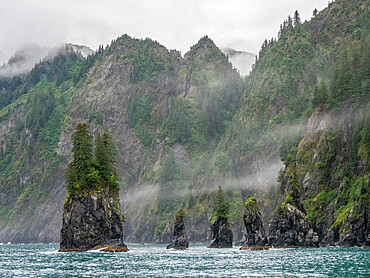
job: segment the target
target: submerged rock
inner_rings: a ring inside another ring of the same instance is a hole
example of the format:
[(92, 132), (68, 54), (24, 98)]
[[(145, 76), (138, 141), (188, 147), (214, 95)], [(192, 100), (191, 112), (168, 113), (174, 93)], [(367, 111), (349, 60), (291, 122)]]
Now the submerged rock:
[[(263, 224), (261, 218), (260, 207), (255, 197), (250, 197), (245, 201), (244, 218), (244, 224), (246, 229), (244, 241), (240, 249), (251, 249), (251, 247), (255, 247), (263, 245), (266, 243), (266, 238), (264, 229)], [(256, 250), (260, 250), (257, 247)]]
[(319, 238), (317, 233), (313, 229), (308, 220), (305, 214), (292, 204), (286, 204), (280, 211), (276, 212), (274, 216), (269, 225), (269, 230), (268, 245), (277, 246), (317, 247), (319, 242)]
[(185, 249), (189, 247), (189, 243), (187, 237), (185, 226), (185, 216), (186, 214), (181, 211), (176, 214), (174, 221), (174, 223), (173, 240), (171, 244), (167, 246), (167, 249)]
[(210, 244), (206, 247), (211, 248), (232, 248), (233, 239), (233, 235), (231, 227), (227, 219), (223, 217), (219, 217), (214, 220), (212, 225), (211, 228), (211, 237), (210, 235), (211, 240)]
[(77, 251), (85, 251), (93, 249), (98, 249), (102, 251), (113, 252), (125, 252), (129, 250), (123, 241), (123, 220), (120, 207), (118, 191), (114, 190), (109, 190), (109, 188), (105, 188), (87, 195), (80, 194), (75, 196), (68, 197), (64, 205), (62, 226), (61, 233), (60, 252)]

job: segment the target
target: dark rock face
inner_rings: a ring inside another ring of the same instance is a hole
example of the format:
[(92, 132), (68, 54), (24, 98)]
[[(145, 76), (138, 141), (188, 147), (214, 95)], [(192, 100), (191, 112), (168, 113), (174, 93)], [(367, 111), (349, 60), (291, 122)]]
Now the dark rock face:
[(305, 214), (293, 205), (287, 204), (281, 211), (276, 213), (271, 221), (269, 226), (269, 230), (268, 245), (279, 246), (289, 246), (312, 247), (317, 247), (319, 242), (319, 238), (317, 233), (313, 229), (310, 224)]
[(261, 218), (260, 208), (257, 201), (253, 196), (247, 199), (244, 211), (244, 224), (246, 229), (245, 238), (241, 250), (243, 247), (258, 246), (264, 245), (266, 243), (266, 239), (265, 232)]
[(81, 195), (68, 197), (64, 206), (62, 226), (61, 232), (60, 251), (84, 251), (92, 249), (102, 249), (102, 251), (120, 252), (129, 250), (123, 242), (123, 238), (122, 215), (119, 201), (118, 192), (113, 192), (108, 189), (103, 189), (88, 196)]
[(369, 211), (369, 200), (362, 200), (355, 204), (354, 206), (350, 211), (345, 220), (343, 224), (343, 230), (339, 237), (338, 245), (343, 246), (370, 246), (370, 230)]
[(233, 235), (231, 227), (226, 218), (222, 217), (218, 217), (213, 223), (211, 227), (211, 237), (210, 235), (211, 240), (210, 245), (209, 243), (208, 248), (232, 248), (233, 239)]
[(185, 249), (189, 247), (189, 244), (185, 228), (185, 221), (184, 216), (178, 215), (175, 216), (174, 227), (173, 236), (173, 240), (171, 244), (167, 246), (167, 249)]

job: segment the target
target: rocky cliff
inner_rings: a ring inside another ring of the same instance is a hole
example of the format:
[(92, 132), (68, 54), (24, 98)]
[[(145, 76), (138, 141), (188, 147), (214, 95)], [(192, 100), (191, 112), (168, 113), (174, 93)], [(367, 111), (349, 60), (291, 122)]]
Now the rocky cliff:
[(233, 244), (233, 233), (230, 225), (227, 219), (223, 217), (217, 217), (213, 222), (211, 226), (210, 242), (208, 246), (206, 247), (211, 248), (232, 248)]
[(92, 249), (101, 249), (102, 251), (121, 252), (125, 252), (129, 250), (123, 241), (123, 219), (119, 199), (118, 192), (113, 192), (106, 188), (87, 196), (81, 195), (68, 197), (65, 202), (63, 210), (62, 226), (60, 238), (60, 252), (73, 251), (86, 251)]
[(301, 211), (295, 207), (289, 204), (284, 204), (282, 209), (277, 213), (274, 216), (269, 225), (269, 236), (267, 242), (267, 244), (271, 246), (288, 247), (294, 247), (298, 246), (307, 247), (317, 247), (319, 242), (318, 234), (314, 231), (312, 226), (309, 222), (305, 214)]
[[(298, 245), (314, 244), (331, 245), (369, 245), (369, 198), (368, 163), (366, 151), (362, 149), (364, 140), (364, 136), (368, 136), (369, 112), (367, 108), (359, 111), (350, 104), (346, 104), (343, 108), (346, 114), (335, 113), (329, 113), (324, 109), (319, 109), (314, 112), (308, 122), (306, 133), (295, 150), (293, 159), (286, 166), (285, 170), (281, 174), (281, 196), (285, 196), (282, 204), (276, 212), (270, 227), (270, 235), (281, 243), (285, 242), (289, 244), (294, 242)], [(301, 231), (301, 239), (297, 238)], [(294, 225), (300, 228), (292, 228)], [(292, 233), (288, 230), (297, 231)], [(287, 202), (291, 203), (288, 207)]]
[(263, 246), (266, 242), (265, 230), (262, 221), (261, 216), (260, 207), (255, 197), (248, 197), (245, 203), (245, 208), (243, 217), (244, 223), (246, 230), (244, 237), (244, 241), (243, 241), (241, 249), (247, 249), (248, 247), (259, 246)]
[(277, 38), (263, 43), (251, 75), (242, 79), (219, 48), (207, 37), (203, 37), (183, 56), (150, 39), (140, 40), (124, 35), (116, 39), (106, 48), (100, 47), (96, 53), (85, 58), (74, 52), (62, 54), (36, 65), (29, 74), (0, 80), (0, 240), (16, 242), (58, 242), (65, 191), (64, 171), (71, 158), (70, 136), (77, 122), (89, 122), (94, 137), (103, 130), (110, 130), (117, 147), (115, 157), (120, 186), (121, 205), (126, 217), (124, 238), (133, 242), (170, 242), (172, 235), (172, 216), (179, 207), (186, 208), (189, 216), (188, 229), (190, 241), (207, 241), (210, 230), (211, 201), (219, 184), (223, 184), (230, 207), (230, 221), (236, 241), (241, 241), (245, 229), (243, 225), (244, 201), (248, 195), (257, 196), (261, 207), (261, 217), (265, 227), (284, 202), (285, 190), (292, 199), (291, 207), (297, 217), (303, 213), (304, 224), (318, 234), (320, 243), (368, 244), (369, 148), (368, 126), (369, 76), (368, 2), (357, 0), (337, 0), (307, 22), (292, 23), (292, 19), (284, 21)]
[(186, 231), (185, 224), (185, 218), (186, 214), (184, 210), (179, 210), (176, 214), (174, 221), (173, 234), (173, 239), (171, 244), (167, 246), (167, 249), (185, 249), (189, 247), (189, 243), (188, 238)]

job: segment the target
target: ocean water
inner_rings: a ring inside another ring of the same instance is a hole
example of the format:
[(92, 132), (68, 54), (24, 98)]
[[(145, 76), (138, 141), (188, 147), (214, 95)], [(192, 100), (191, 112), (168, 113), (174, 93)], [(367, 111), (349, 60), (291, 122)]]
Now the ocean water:
[(240, 250), (236, 247), (232, 249), (207, 249), (203, 244), (190, 245), (189, 250), (166, 250), (164, 245), (143, 245), (129, 244), (130, 251), (126, 253), (105, 253), (101, 252), (67, 253), (58, 253), (58, 244), (11, 244), (7, 245), (0, 245), (0, 277), (370, 277), (370, 249), (354, 248), (328, 248), (306, 249), (273, 249), (260, 251)]

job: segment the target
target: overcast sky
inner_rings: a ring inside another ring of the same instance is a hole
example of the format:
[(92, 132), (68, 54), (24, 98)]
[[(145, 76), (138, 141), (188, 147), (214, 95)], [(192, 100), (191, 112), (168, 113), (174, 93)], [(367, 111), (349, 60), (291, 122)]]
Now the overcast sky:
[(11, 55), (25, 44), (37, 44), (41, 46), (54, 46), (60, 43), (67, 42), (86, 45), (95, 50), (100, 43), (106, 45), (113, 39), (125, 33), (138, 38), (150, 37), (171, 49), (177, 49), (184, 53), (204, 35), (208, 35), (220, 47), (229, 47), (254, 53), (258, 53), (259, 48), (265, 38), (276, 37), (280, 23), (297, 9), (300, 13), (303, 20), (311, 18), (312, 12), (316, 7), (320, 11), (328, 4), (328, 0), (196, 0), (31, 0), (0, 0), (0, 64), (7, 62)]

